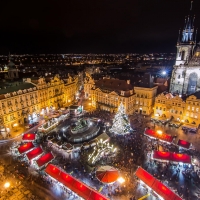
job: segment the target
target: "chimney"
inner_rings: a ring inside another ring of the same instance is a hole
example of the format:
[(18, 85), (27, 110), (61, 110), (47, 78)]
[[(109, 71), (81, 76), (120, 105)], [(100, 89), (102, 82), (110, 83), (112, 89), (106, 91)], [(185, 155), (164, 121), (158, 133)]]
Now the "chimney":
[(130, 84), (130, 80), (127, 80), (127, 84)]

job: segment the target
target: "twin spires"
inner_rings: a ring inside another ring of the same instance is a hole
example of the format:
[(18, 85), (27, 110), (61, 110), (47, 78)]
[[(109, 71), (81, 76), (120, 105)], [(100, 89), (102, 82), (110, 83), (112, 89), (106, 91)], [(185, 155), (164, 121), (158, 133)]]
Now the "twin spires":
[(193, 1), (191, 1), (190, 13), (185, 19), (185, 23), (184, 28), (182, 32), (182, 39), (180, 36), (181, 30), (179, 31), (179, 35), (177, 43), (178, 45), (181, 44), (196, 44), (197, 28), (195, 32), (194, 25), (195, 15), (192, 16), (192, 13)]

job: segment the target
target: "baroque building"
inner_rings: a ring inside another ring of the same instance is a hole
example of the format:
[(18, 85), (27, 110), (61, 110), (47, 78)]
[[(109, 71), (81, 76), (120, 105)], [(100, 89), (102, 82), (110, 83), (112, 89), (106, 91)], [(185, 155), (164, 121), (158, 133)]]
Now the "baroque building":
[(178, 95), (174, 96), (170, 93), (163, 93), (157, 96), (155, 101), (154, 110), (154, 116), (158, 119), (162, 119), (167, 120), (165, 119), (170, 119), (175, 122), (180, 122), (185, 125), (188, 125), (195, 128), (198, 128), (200, 123), (200, 115), (199, 113), (200, 109), (200, 91), (197, 92), (184, 98), (179, 97)]
[(194, 26), (195, 16), (192, 16), (192, 1), (191, 4), (190, 12), (189, 16), (185, 18), (185, 24), (182, 33), (182, 37), (181, 35), (181, 31), (179, 31), (179, 35), (177, 43), (177, 51), (176, 60), (172, 74), (170, 88), (170, 92), (173, 94), (185, 95), (189, 95), (195, 92), (200, 90), (200, 70), (199, 72), (200, 66), (200, 46), (196, 42), (197, 33), (197, 29), (195, 30)]
[(44, 115), (52, 109), (52, 110), (67, 106), (71, 104), (75, 99), (75, 94), (78, 88), (78, 77), (72, 78), (69, 74), (67, 79), (60, 79), (58, 75), (53, 77), (49, 77), (35, 78), (35, 77), (24, 79), (23, 82), (12, 82), (12, 84), (7, 85), (5, 84), (1, 87), (0, 92), (0, 124), (8, 128), (13, 128), (15, 124), (23, 124), (26, 122), (30, 122), (40, 114)]
[[(92, 102), (92, 106), (96, 108), (96, 109), (105, 110), (112, 112), (116, 112), (121, 102), (122, 102), (125, 108), (126, 114), (132, 114), (135, 112), (140, 113), (146, 115), (150, 115), (153, 111), (153, 107), (155, 99), (157, 92), (157, 86), (148, 87), (144, 87), (140, 86), (135, 87), (132, 85), (130, 80), (123, 80), (115, 78), (106, 78), (100, 79), (95, 81), (87, 72), (86, 77), (84, 83), (85, 98), (91, 98)], [(149, 82), (145, 79), (151, 77), (145, 75), (142, 81)]]

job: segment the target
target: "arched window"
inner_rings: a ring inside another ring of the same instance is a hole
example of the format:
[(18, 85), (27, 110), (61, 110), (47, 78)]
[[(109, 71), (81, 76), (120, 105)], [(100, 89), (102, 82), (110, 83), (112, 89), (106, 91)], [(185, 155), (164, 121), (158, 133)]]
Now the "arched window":
[(185, 56), (185, 51), (182, 51), (181, 54), (181, 60), (184, 60)]

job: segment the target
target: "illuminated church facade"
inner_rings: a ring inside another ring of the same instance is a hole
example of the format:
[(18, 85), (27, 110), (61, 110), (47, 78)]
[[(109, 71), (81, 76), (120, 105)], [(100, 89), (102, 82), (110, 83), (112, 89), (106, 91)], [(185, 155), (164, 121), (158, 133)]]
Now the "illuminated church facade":
[(194, 93), (198, 91), (200, 91), (200, 45), (196, 43), (197, 32), (197, 28), (196, 31), (194, 27), (195, 16), (192, 16), (192, 3), (191, 1), (190, 15), (185, 18), (185, 24), (181, 35), (181, 31), (179, 31), (179, 35), (177, 43), (177, 51), (176, 60), (172, 74), (170, 88), (170, 92), (173, 94), (185, 95), (189, 95)]

